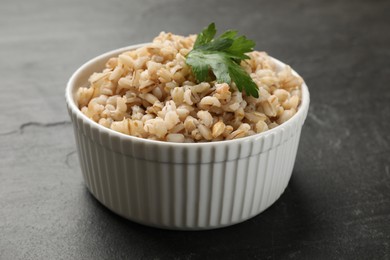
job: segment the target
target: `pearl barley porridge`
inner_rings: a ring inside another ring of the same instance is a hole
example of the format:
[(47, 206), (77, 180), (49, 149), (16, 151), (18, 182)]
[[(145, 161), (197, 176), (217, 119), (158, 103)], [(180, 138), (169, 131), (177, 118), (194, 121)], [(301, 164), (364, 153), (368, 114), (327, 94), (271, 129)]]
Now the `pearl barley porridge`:
[(185, 37), (162, 32), (153, 42), (137, 49), (125, 52), (107, 61), (105, 69), (101, 72), (92, 74), (89, 79), (89, 87), (79, 87), (76, 98), (80, 109), (85, 115), (101, 125), (122, 133), (142, 138), (172, 142), (200, 142), (230, 140), (244, 137), (267, 131), (285, 122), (295, 114), (301, 101), (301, 85), (304, 81), (298, 76), (293, 75), (290, 66), (284, 67), (281, 71), (277, 71), (276, 66), (270, 57), (266, 53), (255, 51), (248, 53), (250, 59), (242, 60), (240, 64), (258, 86), (259, 97), (248, 96), (238, 90), (235, 84), (219, 83), (215, 80), (210, 82), (197, 82), (190, 68), (185, 61), (186, 56), (191, 50), (196, 39), (196, 35)]

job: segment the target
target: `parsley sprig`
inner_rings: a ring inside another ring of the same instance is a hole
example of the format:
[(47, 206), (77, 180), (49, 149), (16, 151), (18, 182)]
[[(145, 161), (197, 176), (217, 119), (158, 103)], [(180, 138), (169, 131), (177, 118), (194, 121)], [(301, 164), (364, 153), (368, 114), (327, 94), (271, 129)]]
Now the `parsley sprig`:
[(192, 50), (188, 54), (186, 58), (186, 62), (191, 68), (196, 78), (199, 82), (203, 82), (209, 79), (209, 74), (210, 68), (213, 73), (218, 83), (226, 83), (231, 84), (232, 80), (235, 83), (239, 91), (245, 90), (245, 94), (259, 98), (258, 87), (244, 69), (240, 65), (240, 61), (251, 58), (244, 54), (252, 51), (255, 45), (254, 41), (248, 39), (244, 36), (237, 36), (237, 31), (229, 30), (220, 35), (219, 37), (215, 38), (216, 32), (215, 24), (211, 23), (208, 27), (203, 30), (197, 37)]

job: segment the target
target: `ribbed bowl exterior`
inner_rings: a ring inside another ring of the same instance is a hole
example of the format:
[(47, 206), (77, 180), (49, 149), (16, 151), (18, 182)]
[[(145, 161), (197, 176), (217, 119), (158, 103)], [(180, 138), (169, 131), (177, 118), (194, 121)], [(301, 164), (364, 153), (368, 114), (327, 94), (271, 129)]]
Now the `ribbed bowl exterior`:
[[(301, 129), (307, 114), (309, 103), (309, 95), (306, 85), (302, 85), (303, 101), (297, 114), (287, 122), (265, 133), (231, 141), (194, 144), (179, 144), (147, 140), (124, 135), (102, 127), (82, 114), (75, 103), (74, 94), (78, 87), (85, 85), (90, 74), (94, 71), (99, 71), (107, 58), (116, 55), (120, 52), (138, 47), (138, 45), (117, 50), (98, 57), (82, 66), (72, 77), (67, 86), (66, 99), (75, 134), (80, 163), (85, 183), (89, 190), (101, 203), (114, 212), (124, 217), (139, 223), (160, 228), (190, 230), (219, 228), (241, 222), (258, 214), (274, 203), (284, 191), (291, 176), (298, 147)], [(281, 66), (281, 62), (275, 61)]]

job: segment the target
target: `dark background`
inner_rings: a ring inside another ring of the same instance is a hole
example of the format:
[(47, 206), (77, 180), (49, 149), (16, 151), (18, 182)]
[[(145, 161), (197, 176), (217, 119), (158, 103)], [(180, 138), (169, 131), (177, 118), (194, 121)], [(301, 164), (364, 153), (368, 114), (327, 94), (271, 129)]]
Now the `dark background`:
[[(0, 259), (157, 259), (244, 259), (390, 259), (390, 2), (382, 0), (332, 1), (325, 0), (271, 1), (181, 1), (177, 0), (105, 1), (0, 0)], [(82, 63), (95, 56), (115, 48), (149, 41), (162, 30), (185, 35), (198, 32), (211, 21), (215, 21), (220, 31), (233, 28), (257, 42), (257, 49), (263, 50), (289, 64), (303, 76), (311, 92), (311, 106), (303, 131), (292, 178), (284, 194), (273, 206), (258, 216), (238, 225), (217, 230), (197, 232), (166, 231), (142, 226), (123, 219), (108, 211), (89, 194), (83, 184), (72, 130), (65, 107), (64, 90), (68, 78)]]

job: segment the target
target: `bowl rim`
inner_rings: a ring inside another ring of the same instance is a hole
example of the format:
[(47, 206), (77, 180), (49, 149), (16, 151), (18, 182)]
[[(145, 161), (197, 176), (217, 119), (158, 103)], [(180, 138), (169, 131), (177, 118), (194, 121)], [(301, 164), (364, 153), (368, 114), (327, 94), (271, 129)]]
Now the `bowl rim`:
[[(261, 133), (258, 133), (253, 135), (231, 140), (226, 140), (205, 142), (183, 143), (179, 143), (142, 138), (121, 133), (103, 126), (83, 114), (76, 104), (74, 94), (76, 88), (82, 87), (82, 85), (76, 86), (76, 81), (81, 74), (96, 63), (103, 61), (127, 51), (130, 51), (144, 46), (151, 43), (142, 43), (119, 48), (109, 51), (90, 59), (78, 68), (71, 76), (66, 84), (65, 95), (66, 102), (69, 109), (85, 122), (92, 127), (96, 127), (101, 131), (111, 136), (120, 138), (124, 141), (149, 143), (151, 145), (156, 145), (170, 147), (204, 147), (224, 144), (225, 145), (249, 141), (253, 139), (262, 138), (280, 131), (285, 127), (296, 123), (296, 121), (303, 117), (306, 117), (310, 101), (310, 96), (307, 85), (304, 80), (301, 86), (301, 92), (302, 94), (301, 103), (298, 108), (297, 113), (293, 115), (290, 119), (274, 128)], [(275, 63), (277, 67), (282, 67), (288, 65), (271, 56), (269, 56)], [(293, 74), (299, 76), (299, 75), (295, 70), (291, 69)]]

